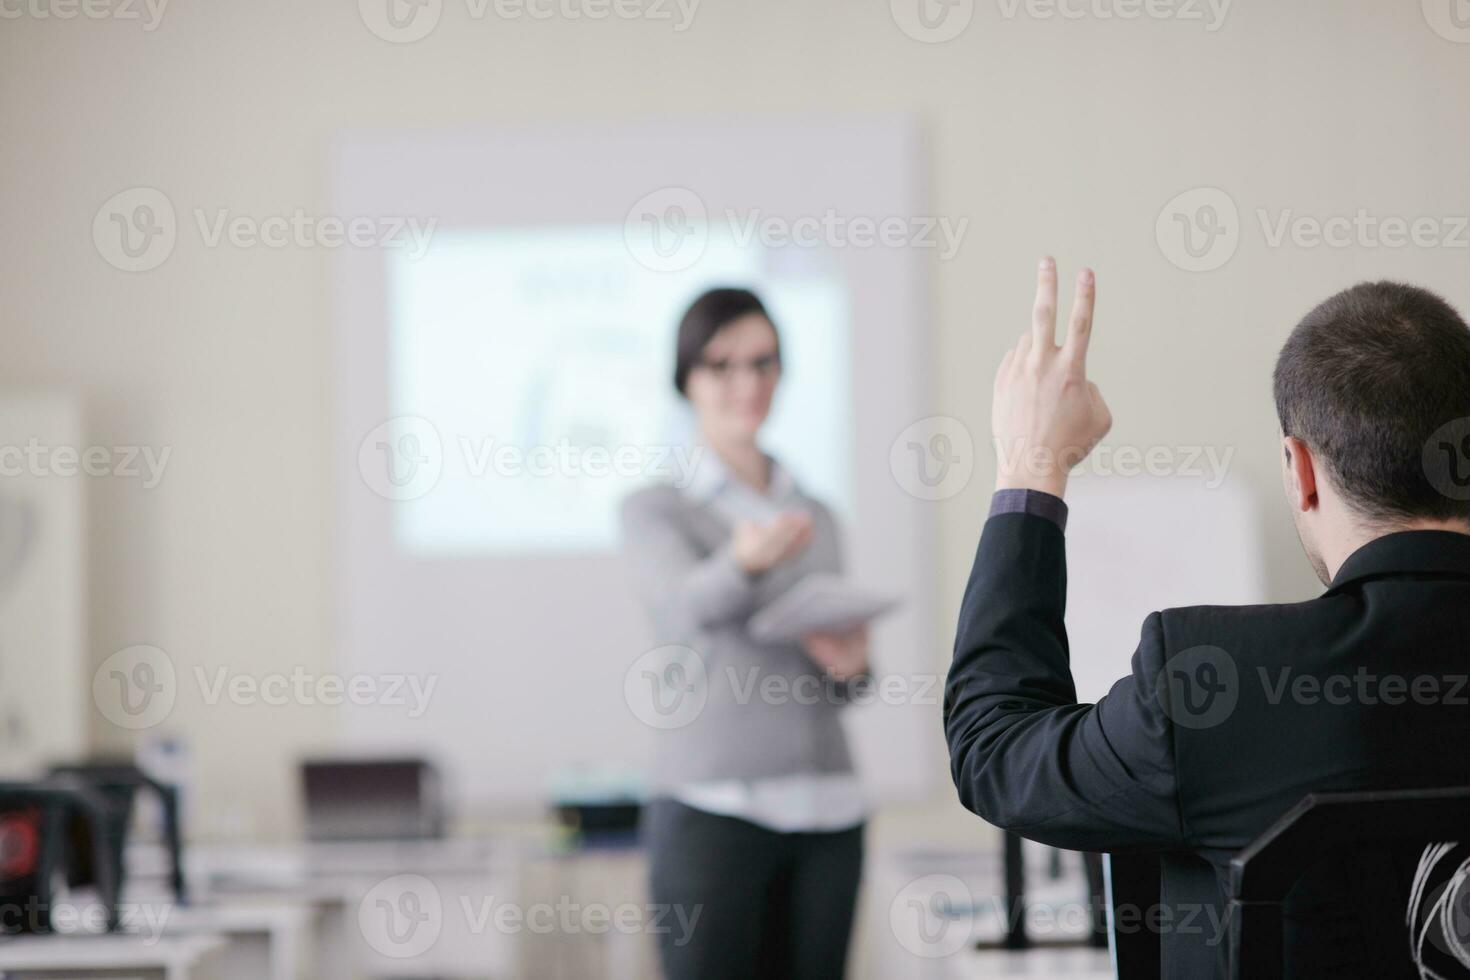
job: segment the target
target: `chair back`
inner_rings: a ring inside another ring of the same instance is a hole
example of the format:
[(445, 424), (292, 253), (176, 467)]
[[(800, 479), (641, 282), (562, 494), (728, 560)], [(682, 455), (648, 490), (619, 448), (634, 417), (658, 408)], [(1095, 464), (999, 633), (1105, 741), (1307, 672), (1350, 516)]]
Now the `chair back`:
[[(1286, 953), (1284, 908), (1289, 892), (1306, 874), (1326, 860), (1346, 851), (1390, 847), (1423, 847), (1408, 906), (1402, 912), (1411, 940), (1405, 947), (1405, 972), (1412, 975), (1408, 957), (1422, 976), (1470, 976), (1470, 886), (1465, 885), (1470, 873), (1470, 787), (1420, 790), (1310, 794), (1231, 860), (1228, 897), (1229, 957), (1231, 980), (1268, 980), (1286, 975)], [(1426, 972), (1431, 961), (1456, 973)]]

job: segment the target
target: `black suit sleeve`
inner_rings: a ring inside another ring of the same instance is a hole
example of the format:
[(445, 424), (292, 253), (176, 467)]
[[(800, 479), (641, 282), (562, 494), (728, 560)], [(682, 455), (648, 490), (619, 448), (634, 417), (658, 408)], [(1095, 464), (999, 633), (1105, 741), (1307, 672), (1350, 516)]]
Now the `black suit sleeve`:
[(1122, 678), (1097, 705), (1078, 704), (1069, 665), (1068, 641), (1063, 621), (1066, 593), (1065, 541), (1061, 527), (1046, 518), (1022, 512), (993, 515), (985, 525), (961, 610), (953, 662), (945, 689), (944, 720), (953, 776), (963, 805), (989, 822), (1033, 840), (1070, 849), (1105, 851), (1180, 846), (1186, 838), (1177, 798), (1172, 725), (1152, 690), (1164, 663), (1163, 625), (1158, 612), (1147, 617), (1129, 677)]

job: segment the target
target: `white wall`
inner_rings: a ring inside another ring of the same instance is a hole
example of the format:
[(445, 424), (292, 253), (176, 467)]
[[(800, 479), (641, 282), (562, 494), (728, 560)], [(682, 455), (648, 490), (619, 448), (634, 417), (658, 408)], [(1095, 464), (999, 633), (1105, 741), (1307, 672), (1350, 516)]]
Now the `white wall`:
[[(934, 407), (985, 432), (989, 381), (1000, 354), (1026, 324), (1033, 259), (1051, 249), (1068, 273), (1084, 260), (1099, 268), (1101, 304), (1091, 363), (1116, 415), (1114, 443), (1235, 446), (1232, 474), (1271, 494), (1276, 487), (1269, 363), (1290, 325), (1316, 299), (1363, 276), (1419, 279), (1470, 309), (1469, 249), (1268, 248), (1254, 213), (1470, 215), (1469, 48), (1432, 32), (1417, 3), (1328, 0), (1234, 4), (1217, 32), (1198, 21), (1006, 17), (1009, 0), (977, 3), (969, 28), (948, 44), (921, 44), (898, 29), (887, 3), (704, 0), (684, 33), (666, 21), (469, 19), (463, 0), (446, 0), (438, 29), (417, 44), (391, 45), (368, 32), (353, 2), (174, 2), (151, 33), (135, 21), (6, 17), (0, 30), (0, 385), (68, 385), (84, 393), (94, 442), (173, 447), (166, 479), (151, 491), (126, 481), (90, 481), (90, 643), (93, 662), (139, 642), (167, 650), (183, 674), (225, 663), (249, 672), (327, 669), (328, 254), (322, 250), (204, 247), (192, 220), (195, 207), (254, 215), (325, 210), (327, 143), (338, 128), (686, 115), (915, 110), (929, 137), (934, 214), (972, 219), (960, 255), (931, 269), (937, 340)], [(191, 730), (203, 794), (196, 829), (207, 835), (292, 832), (289, 759), (330, 734), (330, 715), (308, 708), (208, 707), (182, 696), (173, 719)], [(180, 213), (180, 243), (166, 263), (149, 273), (120, 273), (98, 257), (89, 230), (102, 201), (135, 184), (164, 189)], [(1245, 221), (1238, 254), (1219, 271), (1187, 274), (1168, 262), (1155, 242), (1155, 217), (1174, 194), (1205, 184), (1228, 190)], [(985, 509), (989, 463), (982, 463), (968, 491), (940, 505), (945, 636)], [(1284, 514), (1274, 510), (1266, 522), (1276, 596), (1300, 598), (1313, 588)], [(125, 745), (126, 735), (96, 719), (97, 742)]]

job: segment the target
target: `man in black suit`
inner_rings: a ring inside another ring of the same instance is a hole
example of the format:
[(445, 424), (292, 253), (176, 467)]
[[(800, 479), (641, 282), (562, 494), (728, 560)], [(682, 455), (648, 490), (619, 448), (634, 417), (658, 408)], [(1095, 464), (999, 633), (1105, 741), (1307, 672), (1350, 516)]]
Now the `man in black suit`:
[[(1063, 619), (1066, 589), (1064, 492), (1068, 473), (1108, 433), (1112, 417), (1085, 371), (1096, 287), (1090, 270), (1080, 274), (1065, 342), (1055, 344), (1056, 268), (1045, 258), (1040, 267), (1033, 325), (1005, 357), (994, 384), (993, 427), (1000, 457), (998, 483), (964, 598), (943, 709), (954, 779), (963, 805), (993, 824), (1045, 844), (1086, 851), (1156, 851), (1162, 855), (1162, 904), (1148, 921), (1161, 935), (1164, 975), (1192, 980), (1226, 973), (1223, 885), (1230, 857), (1310, 792), (1470, 785), (1470, 330), (1450, 306), (1430, 292), (1393, 282), (1364, 283), (1326, 300), (1297, 325), (1279, 356), (1274, 375), (1285, 491), (1304, 550), (1327, 590), (1318, 598), (1295, 604), (1167, 609), (1147, 616), (1129, 675), (1096, 704), (1077, 704)], [(1417, 852), (1358, 852), (1313, 871), (1287, 903), (1290, 976), (1413, 977), (1402, 914)]]

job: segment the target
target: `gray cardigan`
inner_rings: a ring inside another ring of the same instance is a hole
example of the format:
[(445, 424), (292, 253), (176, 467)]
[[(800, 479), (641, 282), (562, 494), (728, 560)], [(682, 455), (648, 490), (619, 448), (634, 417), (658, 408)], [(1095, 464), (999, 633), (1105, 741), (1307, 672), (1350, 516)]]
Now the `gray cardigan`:
[(638, 490), (625, 499), (622, 509), (623, 548), (630, 564), (634, 587), (651, 613), (656, 645), (675, 644), (693, 649), (706, 665), (707, 701), (697, 717), (681, 727), (657, 731), (653, 781), (655, 792), (690, 783), (731, 779), (748, 780), (802, 774), (851, 773), (851, 760), (839, 715), (854, 683), (829, 680), (798, 643), (761, 643), (750, 637), (745, 627), (752, 614), (810, 572), (838, 573), (842, 566), (837, 526), (826, 506), (796, 490), (796, 503), (813, 514), (814, 534), (806, 549), (762, 575), (748, 576), (735, 562), (729, 544), (732, 528), (717, 508), (671, 486), (661, 485)]

